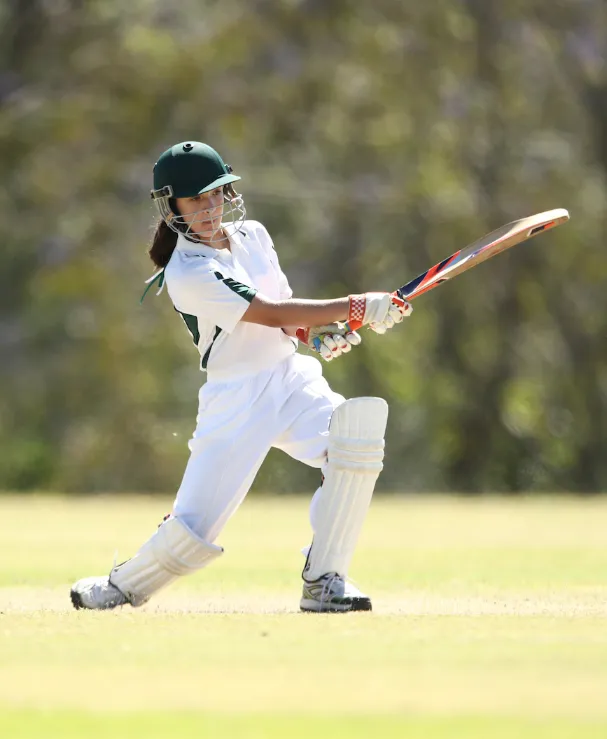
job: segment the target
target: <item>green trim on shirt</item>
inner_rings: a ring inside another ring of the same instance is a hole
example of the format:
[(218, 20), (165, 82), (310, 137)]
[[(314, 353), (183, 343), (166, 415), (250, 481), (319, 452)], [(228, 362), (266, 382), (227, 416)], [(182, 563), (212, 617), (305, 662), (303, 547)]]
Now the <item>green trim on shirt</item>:
[[(179, 313), (192, 337), (194, 343), (197, 347), (200, 340), (200, 334), (198, 326), (198, 320), (196, 316), (184, 313), (175, 309)], [(206, 370), (211, 351), (217, 338), (218, 338), (222, 330), (219, 326), (216, 326), (214, 336), (201, 361), (201, 369)]]
[(175, 309), (181, 316), (186, 326), (192, 337), (194, 343), (197, 347), (200, 339), (200, 334), (198, 326), (198, 320), (196, 316), (178, 311), (175, 307)]
[(218, 272), (213, 272), (218, 280), (223, 281), (226, 286), (234, 292), (239, 295), (250, 303), (258, 292), (256, 288), (253, 288), (237, 281), (230, 277), (224, 278), (222, 274)]
[(213, 347), (216, 340), (220, 334), (222, 330), (219, 326), (217, 326), (215, 332), (214, 336), (209, 346), (202, 359), (201, 364), (201, 369), (206, 370), (212, 347)]
[[(231, 278), (224, 278), (222, 274), (218, 272), (213, 272), (217, 279), (225, 283), (227, 287), (250, 303), (251, 303), (258, 290), (250, 287)], [(190, 334), (195, 345), (198, 346), (200, 339), (200, 334), (198, 320), (196, 316), (179, 311), (175, 308), (182, 318)], [(215, 333), (211, 342), (201, 360), (201, 369), (206, 370), (212, 349), (222, 330), (219, 326), (216, 326)]]

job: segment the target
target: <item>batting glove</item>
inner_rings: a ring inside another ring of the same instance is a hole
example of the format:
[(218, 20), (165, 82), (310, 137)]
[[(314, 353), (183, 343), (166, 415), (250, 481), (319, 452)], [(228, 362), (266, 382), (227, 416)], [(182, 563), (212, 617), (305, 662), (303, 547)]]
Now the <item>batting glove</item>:
[(412, 313), (412, 305), (395, 293), (371, 293), (358, 295), (352, 295), (348, 297), (350, 302), (348, 320), (349, 325), (357, 328), (361, 325), (366, 325), (379, 334), (383, 334)]
[(324, 360), (328, 362), (351, 351), (352, 347), (360, 344), (362, 340), (359, 334), (354, 331), (345, 323), (333, 323), (325, 326), (296, 329), (296, 335), (299, 340), (315, 352), (319, 353)]

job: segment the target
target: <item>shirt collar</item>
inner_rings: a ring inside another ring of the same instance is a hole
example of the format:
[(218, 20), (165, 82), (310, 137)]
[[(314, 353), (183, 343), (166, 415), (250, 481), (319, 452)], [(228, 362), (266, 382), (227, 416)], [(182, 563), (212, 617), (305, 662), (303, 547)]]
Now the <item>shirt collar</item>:
[[(225, 255), (230, 255), (230, 251), (226, 249), (216, 249), (206, 244), (193, 242), (187, 239), (183, 234), (179, 233), (176, 246), (177, 250), (185, 254), (192, 255), (202, 255), (216, 258), (220, 258)], [(228, 235), (232, 248), (241, 246), (242, 244), (239, 234), (237, 233), (232, 235)]]
[(186, 239), (183, 234), (179, 233), (177, 240), (176, 249), (180, 252), (190, 255), (202, 255), (211, 257), (215, 257), (221, 250), (217, 250), (203, 243), (196, 243)]

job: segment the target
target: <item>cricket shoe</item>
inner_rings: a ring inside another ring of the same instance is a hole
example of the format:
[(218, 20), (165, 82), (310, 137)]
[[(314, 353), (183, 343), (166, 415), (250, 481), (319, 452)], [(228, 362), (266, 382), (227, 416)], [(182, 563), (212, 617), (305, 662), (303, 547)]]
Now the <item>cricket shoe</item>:
[(301, 611), (332, 613), (358, 611), (372, 611), (371, 599), (360, 591), (351, 583), (336, 573), (327, 573), (317, 580), (311, 581), (304, 581), (302, 598), (300, 602)]
[(110, 583), (108, 576), (98, 576), (85, 578), (78, 581), (72, 586), (70, 594), (71, 600), (75, 609), (87, 609), (106, 610), (115, 608), (129, 603), (128, 599), (117, 587)]

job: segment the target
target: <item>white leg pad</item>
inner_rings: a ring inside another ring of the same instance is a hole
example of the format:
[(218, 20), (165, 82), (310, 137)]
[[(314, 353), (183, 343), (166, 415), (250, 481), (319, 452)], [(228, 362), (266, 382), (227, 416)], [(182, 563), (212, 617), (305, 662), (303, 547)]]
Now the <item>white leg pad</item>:
[(313, 581), (328, 573), (334, 572), (345, 578), (371, 501), (376, 481), (383, 467), (384, 439), (388, 413), (388, 405), (382, 398), (362, 397), (346, 401), (334, 411), (330, 422), (328, 457), (325, 478), (316, 502), (314, 539), (303, 574), (304, 580)]
[(114, 568), (110, 574), (110, 583), (117, 587), (129, 600), (133, 606), (143, 605), (152, 595), (181, 576), (191, 573), (204, 567), (223, 553), (223, 548), (207, 542), (197, 536), (178, 518), (171, 517), (167, 519), (141, 548), (133, 558)]

